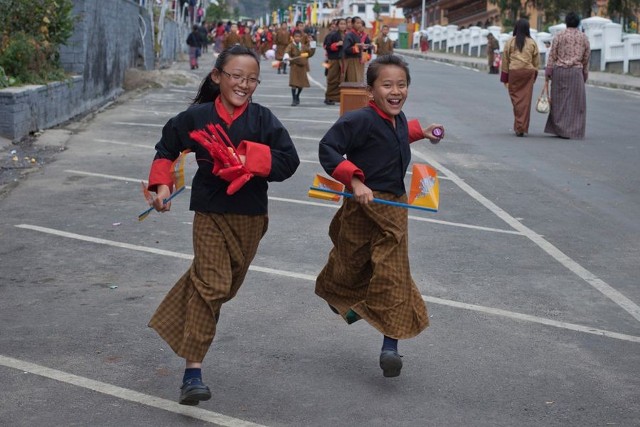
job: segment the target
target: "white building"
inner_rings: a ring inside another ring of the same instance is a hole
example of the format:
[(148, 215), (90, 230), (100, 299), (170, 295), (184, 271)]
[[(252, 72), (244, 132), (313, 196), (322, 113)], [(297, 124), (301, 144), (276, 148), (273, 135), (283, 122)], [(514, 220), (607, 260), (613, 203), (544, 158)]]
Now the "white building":
[[(337, 9), (341, 10), (340, 17), (357, 16), (363, 19), (368, 27), (370, 27), (370, 23), (375, 20), (375, 14), (373, 10), (376, 0), (342, 0), (338, 5)], [(395, 8), (394, 3), (398, 0), (377, 0), (380, 6), (380, 15), (395, 18), (402, 18), (403, 16), (402, 8)]]

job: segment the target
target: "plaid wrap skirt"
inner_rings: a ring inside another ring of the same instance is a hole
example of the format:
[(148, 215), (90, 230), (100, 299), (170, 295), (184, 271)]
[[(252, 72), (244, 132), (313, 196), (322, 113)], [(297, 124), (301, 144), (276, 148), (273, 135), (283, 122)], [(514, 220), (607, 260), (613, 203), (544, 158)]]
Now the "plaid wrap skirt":
[(260, 241), (266, 232), (269, 218), (265, 215), (253, 216), (233, 214), (221, 214), (196, 212), (193, 225), (193, 237), (194, 259), (190, 268), (179, 280), (168, 293), (148, 323), (169, 345), (177, 355), (193, 362), (202, 362), (214, 337), (222, 304), (233, 298), (243, 282), (249, 267), (256, 253)]
[(550, 93), (551, 105), (551, 109), (546, 123), (544, 132), (554, 134), (565, 138), (578, 139), (584, 139), (585, 135), (586, 121), (586, 92), (583, 72), (582, 68), (570, 68), (554, 67), (552, 76)]
[[(362, 205), (349, 198), (344, 200), (343, 204), (331, 222), (329, 235), (334, 245), (327, 263), (317, 278), (315, 293), (337, 309), (344, 318), (350, 309), (386, 336), (398, 339), (406, 339), (416, 336), (429, 325), (427, 310), (421, 295), (410, 274), (408, 251), (408, 214), (406, 209), (375, 203)], [(375, 197), (406, 203), (407, 195), (397, 197), (387, 193), (374, 192)]]

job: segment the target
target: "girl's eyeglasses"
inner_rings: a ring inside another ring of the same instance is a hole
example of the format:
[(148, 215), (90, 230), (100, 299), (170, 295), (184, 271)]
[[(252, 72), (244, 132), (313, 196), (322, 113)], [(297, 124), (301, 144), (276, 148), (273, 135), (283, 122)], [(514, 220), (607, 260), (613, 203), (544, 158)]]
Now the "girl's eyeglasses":
[(256, 78), (250, 77), (246, 77), (236, 74), (231, 74), (223, 70), (220, 70), (222, 74), (223, 74), (234, 82), (236, 83), (243, 84), (246, 80), (247, 84), (248, 84), (252, 86), (256, 86), (260, 84), (260, 80)]

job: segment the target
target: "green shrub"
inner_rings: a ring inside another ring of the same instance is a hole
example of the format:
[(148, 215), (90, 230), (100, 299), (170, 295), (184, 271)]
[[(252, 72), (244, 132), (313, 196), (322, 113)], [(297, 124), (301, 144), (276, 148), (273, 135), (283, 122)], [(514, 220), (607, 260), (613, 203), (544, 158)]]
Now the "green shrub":
[(74, 19), (71, 14), (73, 5), (71, 0), (0, 0), (0, 68), (4, 69), (7, 86), (12, 81), (16, 84), (43, 83), (64, 78), (64, 73), (59, 64), (59, 47), (67, 42), (73, 31)]

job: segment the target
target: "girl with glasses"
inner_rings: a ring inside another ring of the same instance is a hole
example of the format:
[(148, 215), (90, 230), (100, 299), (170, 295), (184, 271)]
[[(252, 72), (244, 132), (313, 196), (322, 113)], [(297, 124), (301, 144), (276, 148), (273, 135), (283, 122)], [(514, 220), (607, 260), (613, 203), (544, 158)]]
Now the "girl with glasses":
[[(211, 398), (211, 391), (202, 381), (202, 363), (214, 337), (222, 305), (234, 297), (242, 283), (268, 225), (267, 206), (268, 182), (285, 180), (293, 175), (299, 164), (297, 152), (286, 129), (270, 110), (250, 100), (259, 83), (259, 60), (253, 51), (238, 44), (218, 55), (214, 68), (204, 80), (191, 106), (173, 118), (164, 126), (149, 176), (149, 190), (157, 193), (152, 205), (160, 212), (168, 212), (171, 204), (165, 201), (171, 194), (173, 184), (171, 171), (172, 163), (186, 149), (194, 151), (198, 169), (193, 180), (190, 207), (195, 212), (193, 224), (193, 241), (194, 257), (192, 265), (167, 294), (151, 319), (149, 324), (186, 363), (179, 404), (194, 405)], [(220, 161), (220, 150), (200, 133), (210, 125), (229, 158), (235, 160), (235, 167)]]

